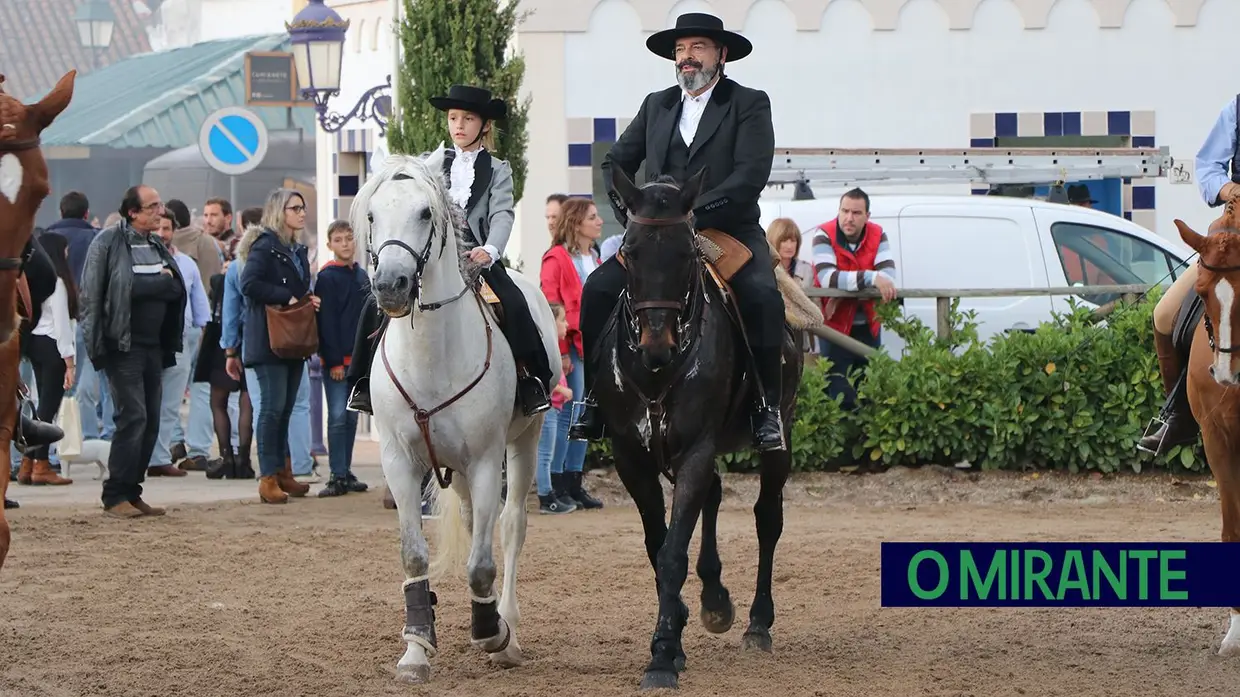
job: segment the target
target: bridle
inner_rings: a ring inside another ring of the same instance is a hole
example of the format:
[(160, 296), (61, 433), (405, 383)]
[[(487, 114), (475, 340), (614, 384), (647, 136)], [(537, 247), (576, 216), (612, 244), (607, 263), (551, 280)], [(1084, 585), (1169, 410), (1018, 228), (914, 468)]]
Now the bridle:
[[(692, 281), (684, 296), (678, 300), (645, 300), (633, 303), (630, 295), (626, 290), (623, 300), (626, 311), (630, 318), (630, 326), (634, 334), (638, 334), (637, 319), (639, 313), (649, 310), (671, 310), (677, 313), (677, 339), (688, 338), (688, 330), (696, 314), (697, 304), (702, 295), (702, 279), (700, 271), (693, 274)], [(663, 218), (653, 218), (635, 215), (628, 215), (629, 221), (649, 227), (668, 227), (681, 224), (689, 224), (690, 214), (685, 214)], [(677, 352), (684, 352), (687, 347), (678, 341)], [(687, 305), (691, 311), (685, 312)]]
[[(1216, 344), (1213, 325), (1207, 312), (1202, 312), (1202, 319), (1207, 334), (1208, 344), (1211, 350), (1221, 353), (1230, 354), (1240, 352), (1240, 346), (1233, 346), (1226, 349), (1218, 348)], [(1219, 267), (1208, 265), (1199, 255), (1197, 263), (1200, 267), (1216, 273), (1227, 273), (1240, 271), (1240, 265), (1235, 265), (1223, 267)]]
[[(414, 259), (417, 279), (410, 289), (410, 295), (411, 303), (409, 311), (397, 318), (411, 317), (415, 307), (419, 310), (425, 312), (437, 310), (463, 297), (470, 289), (470, 284), (466, 282), (462, 290), (453, 297), (432, 303), (423, 303), (417, 302), (421, 292), (421, 285), (425, 269), (430, 257), (432, 248), (438, 232), (444, 235), (445, 244), (440, 246), (440, 257), (446, 247), (446, 237), (447, 231), (440, 231), (432, 223), (431, 231), (421, 252), (416, 251), (403, 241), (394, 238), (384, 241), (375, 251), (368, 251), (371, 262), (372, 268), (378, 268), (378, 254), (386, 247), (390, 245), (406, 250)], [(397, 180), (408, 177), (397, 175), (392, 180)], [(373, 225), (373, 217), (368, 215), (369, 222)]]
[[(40, 137), (36, 137), (18, 140), (6, 140), (0, 139), (0, 154), (16, 153), (38, 148), (41, 142)], [(20, 276), (33, 252), (33, 247), (29, 242), (20, 257), (0, 257), (0, 271), (16, 271)], [(3, 124), (2, 129), (14, 128), (13, 124)]]

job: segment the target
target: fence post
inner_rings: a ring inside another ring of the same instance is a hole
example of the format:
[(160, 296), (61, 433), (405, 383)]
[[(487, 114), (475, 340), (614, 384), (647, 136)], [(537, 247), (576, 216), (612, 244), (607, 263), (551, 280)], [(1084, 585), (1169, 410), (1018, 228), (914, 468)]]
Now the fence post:
[(936, 305), (937, 335), (939, 339), (946, 340), (950, 337), (952, 329), (949, 319), (952, 297), (936, 297)]

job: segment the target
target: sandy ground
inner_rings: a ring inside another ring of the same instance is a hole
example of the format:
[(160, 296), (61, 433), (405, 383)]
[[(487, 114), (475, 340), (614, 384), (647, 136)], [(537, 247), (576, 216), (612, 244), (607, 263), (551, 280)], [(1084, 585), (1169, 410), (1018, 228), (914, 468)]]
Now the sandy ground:
[[(468, 592), (463, 580), (438, 586), (440, 648), (430, 686), (412, 687), (393, 682), (404, 612), (395, 515), (380, 506), (380, 490), (328, 500), (302, 499), (285, 506), (260, 506), (250, 484), (207, 482), (199, 472), (178, 480), (151, 479), (147, 499), (171, 507), (167, 518), (112, 522), (100, 516), (93, 471), (82, 468), (69, 488), (10, 487), (24, 507), (11, 513), (15, 544), (0, 581), (0, 695), (232, 696), (237, 695), (633, 695), (646, 662), (656, 608), (652, 573), (643, 551), (639, 518), (612, 475), (590, 476), (591, 487), (609, 504), (605, 510), (554, 517), (533, 514), (518, 582), (526, 665), (508, 671), (492, 667), (468, 645)], [(739, 648), (756, 574), (756, 543), (751, 512), (757, 484), (752, 477), (728, 477), (720, 533), (725, 581), (737, 606), (737, 620), (729, 634), (709, 636), (697, 621), (699, 581), (691, 574), (684, 593), (692, 618), (684, 633), (689, 665), (681, 677), (681, 695), (953, 695), (1235, 695), (1240, 662), (1215, 656), (1227, 623), (1226, 609), (885, 609), (879, 606), (879, 543), (886, 539), (1216, 540), (1220, 526), (1216, 492), (1205, 479), (1176, 480), (1161, 475), (1106, 478), (973, 473), (925, 467), (876, 475), (802, 475), (788, 485), (785, 531), (776, 556), (774, 656), (743, 654)], [(373, 443), (358, 443), (359, 476), (373, 485), (382, 484)]]

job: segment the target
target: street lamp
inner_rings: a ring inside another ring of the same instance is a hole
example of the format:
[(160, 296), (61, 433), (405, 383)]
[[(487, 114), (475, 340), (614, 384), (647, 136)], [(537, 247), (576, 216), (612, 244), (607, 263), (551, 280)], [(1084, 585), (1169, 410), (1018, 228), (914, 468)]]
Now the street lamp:
[(93, 62), (97, 65), (98, 54), (110, 46), (114, 26), (116, 18), (108, 0), (89, 0), (78, 7), (74, 19), (77, 26), (79, 42), (85, 48), (92, 50)]
[(339, 96), (344, 43), (349, 23), (324, 4), (324, 0), (310, 0), (286, 27), (291, 39), (298, 82), (302, 97), (313, 101), (320, 124), (326, 132), (337, 132), (352, 119), (373, 120), (378, 124), (380, 137), (385, 134), (391, 105), (391, 96), (380, 94), (391, 89), (391, 76), (387, 75), (387, 82), (367, 90), (350, 112), (343, 116), (335, 112), (328, 113), (328, 99)]

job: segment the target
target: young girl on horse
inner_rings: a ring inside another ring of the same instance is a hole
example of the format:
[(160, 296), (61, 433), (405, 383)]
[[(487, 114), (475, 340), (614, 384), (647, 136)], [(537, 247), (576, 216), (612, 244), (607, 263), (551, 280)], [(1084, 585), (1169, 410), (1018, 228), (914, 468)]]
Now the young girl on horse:
[[(445, 152), (444, 173), (450, 197), (465, 210), (469, 236), (475, 246), (467, 253), (472, 262), (483, 265), (482, 276), (500, 301), (504, 315), (503, 330), (516, 360), (519, 372), (517, 400), (525, 415), (532, 415), (550, 408), (551, 371), (539, 331), (521, 291), (511, 280), (501, 259), (515, 220), (512, 172), (509, 163), (491, 155), (494, 145), (494, 120), (506, 118), (506, 104), (483, 88), (454, 84), (446, 95), (429, 99), (432, 106), (444, 112), (453, 147)], [(348, 378), (353, 387), (348, 406), (350, 410), (372, 414), (369, 391), (369, 373), (376, 348), (388, 321), (378, 310), (373, 297), (369, 297), (362, 312)]]

